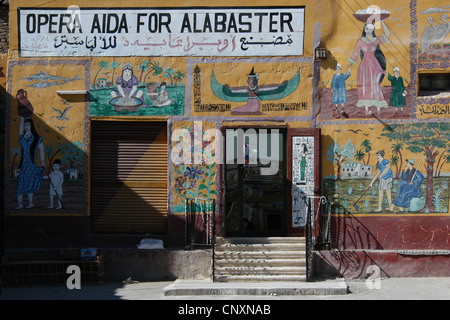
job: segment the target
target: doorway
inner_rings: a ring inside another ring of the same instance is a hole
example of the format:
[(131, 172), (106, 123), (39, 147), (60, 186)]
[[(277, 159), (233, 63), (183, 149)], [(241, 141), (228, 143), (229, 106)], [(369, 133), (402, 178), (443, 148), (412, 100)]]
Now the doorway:
[(225, 158), (224, 167), (225, 189), (225, 236), (230, 237), (253, 237), (286, 236), (286, 215), (288, 208), (286, 195), (288, 190), (286, 166), (286, 139), (287, 133), (285, 128), (247, 128), (243, 129), (227, 128), (225, 132)]

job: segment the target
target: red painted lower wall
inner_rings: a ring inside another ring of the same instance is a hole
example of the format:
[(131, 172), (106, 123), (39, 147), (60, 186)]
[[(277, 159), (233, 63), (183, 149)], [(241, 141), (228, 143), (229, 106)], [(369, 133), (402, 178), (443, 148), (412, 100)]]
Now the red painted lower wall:
[(349, 215), (345, 216), (332, 216), (331, 228), (332, 244), (333, 248), (342, 249), (368, 249), (387, 250), (410, 249), (420, 250), (439, 249), (450, 249), (450, 216), (438, 216), (426, 215), (416, 216), (412, 215), (406, 216), (397, 215), (389, 216), (353, 216)]
[(327, 251), (316, 251), (313, 256), (314, 266), (314, 272), (316, 276), (333, 276), (349, 278), (366, 278), (373, 274), (373, 270), (368, 269), (370, 265), (379, 267), (381, 277), (450, 277), (450, 255), (406, 255), (400, 254), (395, 251), (379, 250), (368, 251), (364, 250), (331, 250)]
[(374, 265), (380, 268), (380, 277), (450, 277), (450, 217), (444, 216), (423, 215), (419, 216), (361, 216), (341, 215), (332, 217), (331, 232), (332, 250), (314, 252), (314, 269), (317, 276), (323, 275), (342, 276), (349, 278), (365, 278), (374, 273), (367, 268)]

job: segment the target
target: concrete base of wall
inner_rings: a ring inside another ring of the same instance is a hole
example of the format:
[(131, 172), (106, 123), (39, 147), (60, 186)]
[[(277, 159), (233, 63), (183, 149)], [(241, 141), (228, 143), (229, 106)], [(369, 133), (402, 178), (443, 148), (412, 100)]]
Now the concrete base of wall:
[(106, 281), (112, 282), (126, 280), (129, 276), (133, 280), (142, 282), (153, 281), (165, 281), (179, 279), (194, 279), (198, 280), (205, 279), (211, 279), (212, 272), (211, 253), (211, 249), (197, 250), (172, 249), (154, 250), (130, 248), (102, 248), (98, 251), (103, 254), (105, 266)]
[(419, 251), (375, 250), (331, 250), (327, 251), (317, 251), (313, 252), (314, 270), (315, 276), (327, 276), (364, 279), (374, 274), (374, 269), (368, 267), (373, 266), (378, 266), (381, 277), (450, 277), (450, 255), (446, 252), (442, 252), (430, 250)]

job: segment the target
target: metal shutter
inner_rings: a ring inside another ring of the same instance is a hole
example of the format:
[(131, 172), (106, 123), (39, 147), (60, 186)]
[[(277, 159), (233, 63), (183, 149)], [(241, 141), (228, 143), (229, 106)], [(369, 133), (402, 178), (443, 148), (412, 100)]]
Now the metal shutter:
[(166, 122), (131, 121), (91, 121), (91, 195), (90, 202), (91, 228), (93, 232), (124, 232), (131, 233), (136, 232), (167, 233), (167, 199), (168, 157), (167, 126)]

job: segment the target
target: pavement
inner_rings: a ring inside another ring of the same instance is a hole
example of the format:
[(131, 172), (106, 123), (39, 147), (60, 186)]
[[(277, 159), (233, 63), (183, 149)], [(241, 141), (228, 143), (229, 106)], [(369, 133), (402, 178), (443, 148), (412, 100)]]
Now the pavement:
[(85, 285), (80, 288), (71, 290), (63, 286), (7, 287), (2, 289), (0, 300), (159, 300), (216, 300), (245, 300), (395, 300), (450, 300), (450, 278), (382, 278), (365, 280), (357, 279), (328, 279), (312, 282), (298, 282), (216, 283), (206, 280), (181, 280), (154, 282), (114, 283), (107, 283), (100, 285)]

